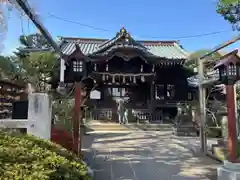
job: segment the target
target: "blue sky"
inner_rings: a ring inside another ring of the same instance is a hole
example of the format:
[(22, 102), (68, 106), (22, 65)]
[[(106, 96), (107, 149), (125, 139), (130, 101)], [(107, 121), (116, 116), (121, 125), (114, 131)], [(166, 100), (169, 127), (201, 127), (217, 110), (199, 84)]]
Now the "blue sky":
[[(135, 39), (148, 40), (180, 40), (180, 42), (186, 50), (191, 52), (200, 49), (212, 48), (220, 43), (230, 39), (238, 33), (232, 31), (231, 25), (216, 13), (216, 0), (181, 0), (169, 0), (165, 1), (155, 0), (123, 0), (119, 1), (105, 0), (70, 0), (66, 1), (60, 0), (32, 0), (36, 10), (38, 12), (43, 23), (55, 39), (58, 36), (106, 38), (110, 38), (114, 36), (119, 29), (123, 26), (128, 30)], [(11, 12), (8, 21), (8, 31), (5, 38), (2, 54), (10, 54), (18, 45), (18, 39), (21, 34), (27, 34), (36, 32), (34, 25), (25, 19), (23, 21), (23, 26), (21, 26), (21, 19), (16, 12)], [(107, 32), (86, 27), (71, 23), (65, 22), (49, 16), (49, 13), (68, 20), (73, 21), (108, 30)], [(217, 31), (224, 31), (223, 33), (207, 36), (192, 38), (180, 38), (182, 37), (208, 33)], [(237, 43), (226, 50), (239, 47), (240, 43)]]

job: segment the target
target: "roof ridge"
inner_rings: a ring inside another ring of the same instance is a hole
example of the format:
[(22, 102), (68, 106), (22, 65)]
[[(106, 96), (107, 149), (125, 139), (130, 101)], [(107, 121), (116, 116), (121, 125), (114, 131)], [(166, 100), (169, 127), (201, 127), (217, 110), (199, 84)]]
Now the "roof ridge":
[[(86, 41), (95, 41), (104, 42), (109, 41), (115, 38), (110, 39), (102, 38), (93, 38), (89, 37), (91, 38), (81, 37), (69, 37), (59, 36), (62, 40), (71, 41), (76, 41), (80, 40), (81, 42), (81, 40)], [(157, 45), (157, 44), (161, 45), (162, 43), (165, 44), (165, 43), (167, 44), (171, 44), (178, 43), (178, 41), (176, 40), (134, 40), (137, 42), (145, 44), (152, 44)]]
[(112, 46), (117, 45), (116, 43), (120, 40), (123, 39), (121, 40), (125, 41), (126, 45), (130, 45), (130, 44), (138, 46), (144, 49), (146, 49), (146, 47), (140, 43), (134, 40), (131, 35), (127, 32), (125, 28), (124, 27), (120, 29), (120, 32), (119, 32), (111, 39), (107, 41), (106, 41), (99, 45), (95, 52), (93, 52), (93, 54), (100, 53), (102, 51), (104, 51), (108, 49), (109, 48), (111, 49)]
[(100, 41), (101, 42), (109, 40), (110, 39), (106, 39), (102, 38), (104, 39), (98, 38), (93, 38), (79, 37), (59, 37), (62, 39), (68, 41), (77, 41), (81, 40), (79, 41), (83, 40), (90, 41), (88, 40), (93, 41)]

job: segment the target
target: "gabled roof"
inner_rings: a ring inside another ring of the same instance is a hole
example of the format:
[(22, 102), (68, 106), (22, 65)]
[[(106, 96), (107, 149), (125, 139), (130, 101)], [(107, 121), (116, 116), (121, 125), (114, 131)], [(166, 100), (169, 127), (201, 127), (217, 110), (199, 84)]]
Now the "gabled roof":
[[(76, 48), (75, 44), (77, 44), (80, 48), (84, 55), (91, 56), (89, 55), (100, 54), (98, 53), (103, 54), (108, 52), (114, 50), (114, 48), (132, 48), (137, 49), (143, 52), (151, 54), (153, 56), (165, 58), (170, 59), (186, 59), (188, 55), (188, 53), (179, 45), (177, 41), (138, 41), (133, 39), (127, 31), (123, 28), (122, 28), (119, 33), (117, 33), (115, 37), (109, 40), (110, 39), (103, 39), (83, 38), (63, 37), (59, 37), (61, 38), (60, 45), (62, 52), (67, 55), (71, 54), (75, 49)], [(125, 42), (122, 40), (126, 40)]]
[(217, 69), (219, 66), (231, 64), (229, 63), (233, 62), (235, 63), (240, 62), (240, 59), (238, 55), (238, 50), (235, 50), (231, 52), (227, 54), (226, 54), (219, 59), (217, 64), (215, 65), (214, 69)]

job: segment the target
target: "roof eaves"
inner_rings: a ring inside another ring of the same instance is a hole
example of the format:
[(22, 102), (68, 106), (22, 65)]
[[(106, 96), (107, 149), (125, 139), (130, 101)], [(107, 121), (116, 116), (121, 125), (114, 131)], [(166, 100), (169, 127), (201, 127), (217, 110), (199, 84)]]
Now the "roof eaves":
[(179, 43), (175, 42), (174, 45), (184, 56), (185, 56), (186, 60), (189, 55), (190, 54), (186, 51), (184, 49)]
[(122, 34), (120, 33), (118, 34), (113, 38), (109, 40), (107, 40), (100, 45), (99, 44), (99, 48), (102, 48), (103, 46), (103, 48), (112, 44), (122, 37)]
[[(97, 51), (92, 52), (92, 54), (96, 54), (107, 49), (108, 48), (114, 45), (114, 43), (115, 43), (122, 38), (126, 37), (127, 39), (128, 37), (128, 40), (133, 42), (136, 43), (137, 46), (139, 46), (139, 48), (147, 50), (147, 48), (143, 45), (134, 40), (128, 32), (123, 28), (122, 28), (119, 33), (117, 33), (115, 37), (110, 40), (109, 40), (98, 46), (99, 47), (95, 50)], [(124, 44), (123, 46), (125, 46)]]

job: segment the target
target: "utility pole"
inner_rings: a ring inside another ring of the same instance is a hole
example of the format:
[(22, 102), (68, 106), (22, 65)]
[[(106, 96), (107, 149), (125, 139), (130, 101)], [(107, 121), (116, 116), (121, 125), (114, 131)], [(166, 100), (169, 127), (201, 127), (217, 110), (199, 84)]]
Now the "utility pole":
[(201, 146), (201, 150), (205, 155), (207, 152), (207, 143), (205, 130), (206, 118), (206, 90), (203, 86), (204, 76), (204, 67), (203, 62), (199, 57), (198, 62), (198, 71), (200, 80), (199, 89), (199, 99), (200, 117), (200, 136)]
[(82, 138), (83, 137), (79, 136), (81, 132), (80, 131), (79, 133), (80, 127), (81, 110), (82, 99), (81, 94), (81, 83), (78, 81), (76, 81), (74, 87), (75, 85), (75, 106), (74, 111), (73, 128), (73, 147), (76, 154), (81, 155), (79, 154), (81, 151), (81, 142)]

